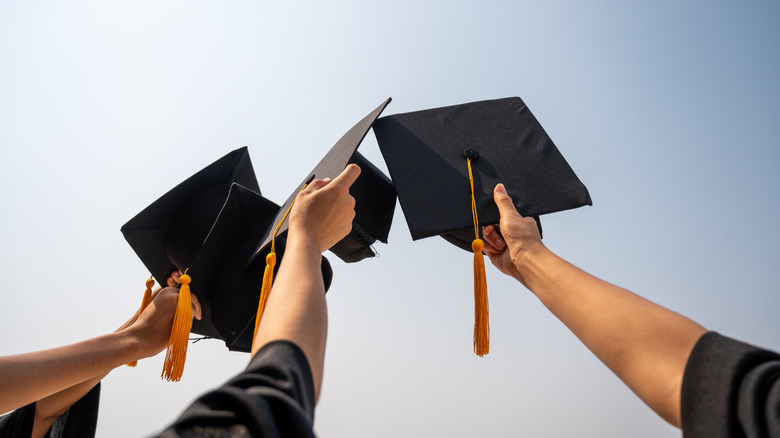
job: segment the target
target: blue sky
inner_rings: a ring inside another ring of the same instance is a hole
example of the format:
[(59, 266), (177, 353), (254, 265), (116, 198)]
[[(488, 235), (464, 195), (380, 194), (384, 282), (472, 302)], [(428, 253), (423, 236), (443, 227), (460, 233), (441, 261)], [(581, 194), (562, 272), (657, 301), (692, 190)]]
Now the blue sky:
[[(522, 96), (590, 192), (595, 205), (543, 217), (546, 246), (586, 270), (688, 316), (711, 329), (780, 351), (777, 282), (780, 211), (780, 113), (779, 6), (774, 2), (494, 2), (216, 2), (205, 1), (67, 2), (0, 2), (0, 272), (5, 306), (0, 307), (0, 354), (18, 353), (65, 344), (112, 331), (130, 316), (140, 301), (147, 273), (119, 232), (120, 226), (152, 201), (202, 167), (237, 147), (248, 145), (263, 194), (279, 204), (345, 131), (389, 96), (388, 114), (509, 96)], [(331, 255), (336, 277), (329, 295), (330, 325), (325, 380), (314, 426), (321, 437), (404, 436), (538, 436), (677, 437), (679, 432), (655, 416), (524, 288), (487, 266), (491, 314), (491, 354), (480, 360), (471, 351), (472, 314), (471, 257), (438, 238), (412, 242), (401, 211), (397, 208), (389, 245), (376, 245), (381, 257), (349, 266)], [(199, 393), (226, 380), (246, 364), (247, 356), (228, 352), (217, 340), (192, 345), (183, 381), (175, 385), (159, 379), (163, 355), (143, 361), (136, 369), (117, 369), (104, 380), (98, 436), (139, 436), (161, 429)], [(359, 151), (384, 169), (373, 134), (369, 134)]]

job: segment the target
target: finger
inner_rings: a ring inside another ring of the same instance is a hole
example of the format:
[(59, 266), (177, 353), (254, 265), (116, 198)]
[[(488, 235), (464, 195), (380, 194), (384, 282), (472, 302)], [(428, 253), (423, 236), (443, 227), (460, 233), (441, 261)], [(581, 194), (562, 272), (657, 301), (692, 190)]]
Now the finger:
[(191, 301), (193, 313), (193, 317), (198, 320), (201, 320), (202, 316), (202, 308), (200, 303), (196, 295), (195, 294), (191, 294)]
[(495, 231), (495, 228), (492, 224), (483, 228), (483, 232), (485, 244), (486, 249), (489, 244), (497, 253), (503, 252), (506, 248), (506, 243), (501, 237), (498, 232)]
[(176, 270), (172, 271), (170, 276), (166, 279), (166, 282), (167, 286), (172, 287), (177, 287), (179, 283), (179, 280), (182, 274), (183, 273), (179, 270)]
[(485, 239), (484, 242), (484, 247), (483, 251), (487, 254), (493, 254), (498, 255), (504, 252), (506, 248), (506, 246), (500, 248), (491, 243), (489, 240)]
[(330, 183), (331, 182), (331, 178), (325, 178), (321, 179), (316, 179), (307, 185), (307, 189), (314, 191), (318, 190), (324, 187)]
[(511, 216), (512, 215), (519, 215), (515, 206), (511, 198), (507, 193), (505, 188), (503, 184), (498, 183), (494, 189), (494, 200), (499, 210), (500, 214), (502, 218)]
[(331, 184), (337, 187), (345, 187), (349, 188), (355, 181), (361, 173), (360, 167), (355, 164), (349, 164), (339, 176), (335, 178)]

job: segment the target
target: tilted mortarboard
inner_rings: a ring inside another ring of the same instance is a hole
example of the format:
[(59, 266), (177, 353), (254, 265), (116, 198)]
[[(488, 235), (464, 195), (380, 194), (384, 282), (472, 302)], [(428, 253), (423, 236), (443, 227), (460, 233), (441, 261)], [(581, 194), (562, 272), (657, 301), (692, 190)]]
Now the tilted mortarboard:
[(521, 215), (534, 217), (539, 222), (540, 215), (592, 204), (588, 191), (569, 166), (553, 142), (521, 99), (515, 97), (451, 106), (382, 117), (374, 125), (374, 130), (412, 236), (414, 240), (439, 235), (460, 248), (475, 252), (475, 352), (481, 356), (489, 351), (489, 330), (486, 288), (479, 224), (498, 224), (500, 216), (493, 199), (493, 188), (503, 182)]
[[(370, 113), (343, 135), (291, 194), (282, 206), (274, 221), (279, 226), (278, 235), (285, 233), (289, 224), (285, 214), (301, 190), (314, 179), (335, 178), (345, 169), (348, 164), (354, 163), (360, 166), (361, 174), (350, 188), (350, 193), (356, 200), (356, 213), (351, 233), (329, 250), (346, 262), (355, 262), (375, 255), (370, 246), (377, 240), (386, 244), (395, 206), (396, 195), (391, 180), (359, 153), (357, 149), (376, 120), (392, 99), (388, 99)], [(269, 229), (262, 243), (258, 248), (258, 252), (269, 246), (273, 237), (272, 229)]]

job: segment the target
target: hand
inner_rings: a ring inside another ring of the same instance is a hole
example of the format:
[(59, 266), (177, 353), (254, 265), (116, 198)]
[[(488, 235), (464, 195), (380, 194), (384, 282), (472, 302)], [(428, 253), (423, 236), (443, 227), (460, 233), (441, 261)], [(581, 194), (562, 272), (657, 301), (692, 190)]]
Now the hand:
[(484, 251), (488, 256), (493, 264), (502, 272), (524, 282), (522, 272), (532, 252), (544, 248), (535, 221), (531, 218), (524, 217), (518, 213), (511, 198), (502, 184), (498, 184), (494, 190), (494, 200), (499, 209), (501, 217), (499, 224), (501, 232), (501, 237), (493, 225), (484, 227), (483, 232), (485, 239)]
[(349, 193), (349, 189), (361, 172), (359, 166), (350, 163), (339, 176), (332, 181), (328, 178), (314, 180), (303, 190), (298, 195), (290, 214), (289, 229), (289, 240), (301, 238), (308, 239), (321, 253), (330, 248), (338, 242), (352, 230), (352, 221), (355, 216), (355, 200)]
[[(173, 319), (176, 309), (179, 291), (177, 287), (179, 277), (183, 274), (179, 271), (175, 271), (165, 280), (169, 287), (163, 288), (158, 288), (153, 292), (152, 301), (142, 313), (130, 324), (129, 329), (140, 339), (143, 349), (143, 357), (153, 356), (166, 348), (170, 335)], [(200, 320), (202, 316), (202, 309), (196, 294), (191, 294), (193, 317)]]
[[(178, 270), (174, 270), (171, 274), (166, 280), (166, 284), (170, 287), (176, 288), (179, 284), (179, 277), (184, 274)], [(115, 332), (119, 332), (129, 327), (136, 322), (141, 313), (139, 309), (128, 321), (127, 321), (118, 328)], [(163, 288), (159, 286), (152, 291), (151, 299), (152, 297), (152, 301)], [(200, 305), (198, 301), (197, 306), (200, 313)], [(196, 315), (196, 319), (200, 319), (200, 314)], [(193, 298), (193, 302), (197, 301), (197, 297)], [(193, 306), (193, 311), (195, 308)]]

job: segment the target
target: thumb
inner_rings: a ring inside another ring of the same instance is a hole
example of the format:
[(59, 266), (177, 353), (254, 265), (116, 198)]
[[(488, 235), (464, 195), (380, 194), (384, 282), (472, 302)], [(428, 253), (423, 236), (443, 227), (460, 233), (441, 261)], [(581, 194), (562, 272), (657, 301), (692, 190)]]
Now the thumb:
[(499, 183), (494, 189), (494, 201), (498, 208), (502, 218), (508, 217), (514, 215), (519, 215), (519, 214), (513, 202), (511, 197), (507, 194), (506, 190), (503, 184)]

